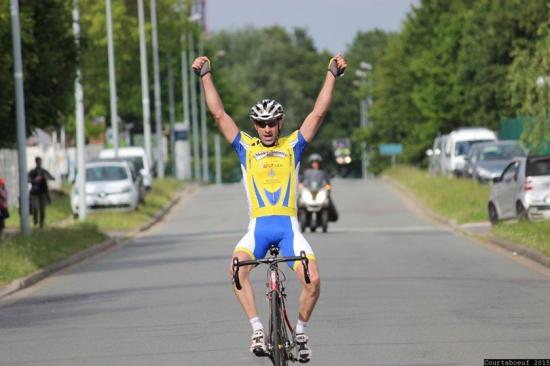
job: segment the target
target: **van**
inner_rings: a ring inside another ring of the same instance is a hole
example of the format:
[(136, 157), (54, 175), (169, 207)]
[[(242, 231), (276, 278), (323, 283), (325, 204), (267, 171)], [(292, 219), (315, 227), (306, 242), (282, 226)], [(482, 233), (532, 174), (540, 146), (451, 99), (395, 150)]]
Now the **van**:
[[(145, 151), (143, 147), (123, 147), (118, 149), (118, 158), (126, 160), (138, 166), (140, 174), (143, 176), (143, 183), (146, 189), (147, 190), (151, 190), (153, 180), (149, 162), (146, 156)], [(114, 149), (105, 149), (100, 152), (99, 157), (101, 159), (110, 159), (115, 158)]]
[(444, 160), (443, 173), (449, 175), (462, 176), (465, 166), (465, 161), (464, 159), (472, 145), (476, 143), (497, 141), (497, 136), (494, 132), (486, 128), (468, 127), (470, 128), (460, 128), (453, 131), (448, 135), (444, 152)]
[(432, 175), (437, 175), (441, 174), (443, 164), (444, 164), (443, 158), (444, 154), (444, 147), (445, 147), (448, 135), (438, 135), (434, 140), (432, 148), (427, 150), (426, 154), (429, 158), (429, 170)]

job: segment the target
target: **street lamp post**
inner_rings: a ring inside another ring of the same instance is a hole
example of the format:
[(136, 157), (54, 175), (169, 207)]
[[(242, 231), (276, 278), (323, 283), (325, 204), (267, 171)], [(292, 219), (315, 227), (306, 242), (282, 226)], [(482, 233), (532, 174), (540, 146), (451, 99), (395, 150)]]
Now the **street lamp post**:
[[(75, 84), (75, 102), (76, 106), (75, 110), (76, 124), (77, 161), (77, 170), (79, 173), (77, 176), (77, 185), (79, 193), (78, 198), (78, 217), (80, 221), (86, 221), (87, 211), (85, 188), (86, 183), (85, 166), (85, 133), (84, 116), (83, 93), (83, 89), (81, 81), (80, 58), (76, 73)], [(79, 7), (78, 0), (73, 0), (73, 32), (77, 49), (78, 49), (80, 56), (80, 42)]]
[(148, 160), (149, 166), (152, 166), (151, 136), (150, 115), (149, 83), (148, 78), (147, 56), (144, 21), (144, 7), (143, 0), (138, 0), (139, 35), (140, 41), (140, 56), (141, 78), (142, 100), (143, 127), (144, 133), (144, 142), (147, 160)]
[(111, 123), (114, 153), (114, 157), (118, 158), (119, 141), (118, 132), (118, 122), (117, 99), (115, 64), (114, 43), (113, 38), (112, 23), (111, 0), (106, 0), (106, 16), (108, 40), (108, 52), (109, 72), (110, 94), (110, 101)]
[(23, 80), (23, 74), (21, 48), (19, 13), (19, 7), (18, 0), (11, 0), (11, 10), (12, 30), (13, 44), (14, 72), (16, 99), (17, 140), (18, 150), (19, 184), (20, 204), (19, 203), (21, 220), (20, 222), (22, 235), (30, 235), (29, 217), (28, 215), (29, 207), (29, 198), (27, 178), (26, 151), (26, 134), (25, 111)]
[[(369, 85), (369, 73), (372, 69), (372, 67), (369, 63), (362, 61), (359, 65), (359, 69), (356, 70), (355, 74), (360, 79), (356, 80), (354, 84), (360, 87), (364, 85)], [(368, 110), (371, 101), (369, 96), (365, 97), (361, 96), (359, 101), (360, 121), (360, 125), (361, 129), (365, 129), (367, 125), (368, 121)], [(368, 173), (368, 161), (367, 146), (365, 141), (361, 141), (361, 168), (362, 178), (366, 180)]]
[(157, 142), (157, 177), (162, 178), (164, 177), (164, 167), (163, 144), (162, 111), (161, 96), (160, 73), (159, 60), (158, 41), (156, 4), (156, 0), (151, 0), (150, 7), (151, 5), (152, 40), (153, 54), (154, 87), (155, 107), (156, 128)]

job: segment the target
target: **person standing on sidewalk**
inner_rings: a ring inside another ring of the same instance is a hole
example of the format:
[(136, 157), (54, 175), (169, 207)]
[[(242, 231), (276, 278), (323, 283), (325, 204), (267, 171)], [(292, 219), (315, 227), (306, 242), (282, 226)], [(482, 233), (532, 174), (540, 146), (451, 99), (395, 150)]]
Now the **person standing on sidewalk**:
[(5, 227), (5, 221), (8, 217), (9, 219), (8, 202), (8, 194), (7, 190), (5, 186), (5, 181), (1, 176), (0, 178), (0, 240), (2, 240), (3, 232), (3, 231)]
[(35, 158), (36, 167), (28, 173), (28, 180), (31, 185), (30, 197), (34, 226), (40, 225), (38, 226), (43, 229), (45, 218), (46, 205), (51, 202), (50, 198), (47, 180), (56, 180), (46, 169), (42, 168), (42, 160), (39, 156)]

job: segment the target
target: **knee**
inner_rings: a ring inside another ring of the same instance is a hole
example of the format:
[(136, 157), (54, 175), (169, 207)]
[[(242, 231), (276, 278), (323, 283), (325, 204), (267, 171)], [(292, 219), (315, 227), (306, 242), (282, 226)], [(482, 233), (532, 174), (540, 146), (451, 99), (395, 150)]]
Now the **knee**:
[(310, 283), (306, 285), (306, 288), (309, 293), (313, 296), (317, 296), (320, 292), (320, 283), (321, 283), (319, 274), (317, 273), (311, 273), (310, 276)]

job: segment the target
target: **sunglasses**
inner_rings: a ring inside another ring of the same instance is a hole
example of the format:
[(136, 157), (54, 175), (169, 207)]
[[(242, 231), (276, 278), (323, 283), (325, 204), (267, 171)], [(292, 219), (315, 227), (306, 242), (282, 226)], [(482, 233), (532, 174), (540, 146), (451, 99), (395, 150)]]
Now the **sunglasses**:
[(275, 119), (277, 120), (263, 121), (255, 121), (256, 125), (257, 126), (262, 129), (268, 126), (271, 128), (273, 128), (279, 124), (277, 123), (281, 120), (279, 119)]

